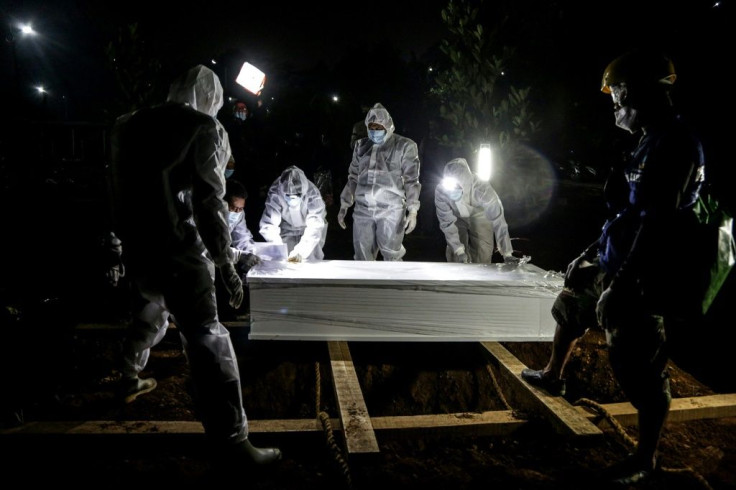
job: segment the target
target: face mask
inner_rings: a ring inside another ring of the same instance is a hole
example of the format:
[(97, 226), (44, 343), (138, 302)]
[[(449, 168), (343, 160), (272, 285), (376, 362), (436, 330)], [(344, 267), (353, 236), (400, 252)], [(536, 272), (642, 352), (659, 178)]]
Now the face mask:
[(636, 109), (632, 108), (628, 101), (628, 87), (624, 82), (611, 87), (611, 95), (614, 106), (615, 125), (634, 134), (639, 129), (638, 118), (638, 113)]
[(451, 200), (456, 201), (460, 200), (462, 196), (463, 193), (462, 188), (457, 188), (450, 191), (448, 191), (448, 196), (449, 196)]
[(616, 126), (629, 132), (634, 133), (640, 128), (638, 121), (638, 113), (636, 109), (627, 106), (618, 108), (614, 113)]
[(236, 119), (243, 121), (245, 121), (247, 117), (247, 114), (244, 112), (234, 112), (236, 113), (234, 115)]
[(224, 174), (225, 178), (228, 179), (234, 174), (234, 169), (225, 169)]
[(368, 131), (369, 135), (369, 138), (376, 144), (382, 144), (384, 141), (387, 131), (385, 130), (370, 130)]
[(229, 211), (228, 214), (228, 224), (231, 229), (239, 222), (243, 215), (243, 212), (235, 212)]
[(300, 206), (301, 202), (301, 198), (299, 196), (293, 195), (288, 195), (290, 196), (286, 196), (286, 199), (289, 207), (296, 207)]

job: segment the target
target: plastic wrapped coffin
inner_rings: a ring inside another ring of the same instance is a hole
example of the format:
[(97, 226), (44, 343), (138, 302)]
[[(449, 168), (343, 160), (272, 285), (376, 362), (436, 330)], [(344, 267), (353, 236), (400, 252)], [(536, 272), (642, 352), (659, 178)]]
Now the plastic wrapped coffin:
[(436, 262), (327, 261), (294, 264), (285, 262), (265, 262), (251, 269), (247, 277), (250, 300), (250, 339), (377, 341), (551, 341), (554, 333), (555, 323), (550, 312), (553, 301), (562, 288), (562, 279), (558, 273), (550, 273), (531, 264), (512, 266), (501, 264), (463, 264)]

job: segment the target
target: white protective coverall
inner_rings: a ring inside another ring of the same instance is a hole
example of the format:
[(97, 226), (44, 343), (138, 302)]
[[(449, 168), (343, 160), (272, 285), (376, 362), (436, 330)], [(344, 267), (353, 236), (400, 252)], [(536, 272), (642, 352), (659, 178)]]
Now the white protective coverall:
[(341, 208), (338, 221), (342, 220), (348, 208), (355, 204), (353, 211), (353, 240), (355, 260), (376, 260), (379, 250), (384, 261), (400, 261), (406, 252), (403, 243), (404, 233), (412, 231), (420, 204), (419, 198), (421, 187), (419, 180), (420, 163), (417, 144), (412, 140), (394, 133), (395, 127), (390, 113), (378, 102), (368, 111), (365, 121), (366, 127), (374, 122), (383, 126), (387, 130), (382, 144), (376, 144), (369, 138), (360, 138), (354, 148), (346, 185), (341, 192)]
[(194, 399), (207, 436), (214, 444), (225, 445), (246, 441), (248, 434), (237, 361), (229, 333), (219, 321), (215, 296), (215, 265), (222, 270), (233, 270), (230, 231), (228, 227), (224, 172), (230, 153), (227, 133), (215, 117), (223, 102), (223, 90), (217, 75), (200, 64), (172, 83), (166, 104), (123, 115), (116, 121), (112, 137), (113, 165), (117, 218), (124, 249), (123, 257), (137, 293), (134, 306), (135, 322), (130, 326), (124, 346), (123, 377), (135, 377), (146, 366), (151, 348), (163, 338), (171, 317), (179, 329), (194, 383)]
[(465, 158), (457, 158), (447, 162), (442, 177), (455, 179), (462, 193), (458, 200), (453, 199), (450, 192), (440, 182), (435, 189), (435, 205), (440, 227), (446, 238), (446, 257), (448, 262), (456, 262), (491, 263), (494, 247), (494, 235), (500, 253), (506, 261), (511, 256), (513, 251), (502, 204), (497, 193), (489, 183), (481, 180), (472, 173)]
[(255, 253), (255, 241), (252, 232), (248, 229), (245, 218), (245, 212), (242, 211), (238, 213), (229, 212), (228, 221), (228, 225), (231, 237), (231, 250), (234, 256), (234, 261), (237, 262), (240, 254), (250, 254)]
[[(273, 182), (268, 192), (263, 213), (260, 222), (260, 234), (269, 243), (286, 243), (290, 258), (299, 261), (324, 260), (323, 249), (327, 233), (326, 206), (319, 190), (306, 176), (302, 170), (295, 166), (290, 166)], [(292, 196), (290, 205), (288, 196)]]

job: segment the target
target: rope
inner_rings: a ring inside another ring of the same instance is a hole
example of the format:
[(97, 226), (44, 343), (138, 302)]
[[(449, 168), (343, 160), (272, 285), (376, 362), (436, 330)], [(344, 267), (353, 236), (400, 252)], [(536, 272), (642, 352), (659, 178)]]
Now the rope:
[[(638, 442), (628, 434), (620, 423), (600, 404), (592, 400), (585, 398), (581, 398), (573, 404), (575, 405), (584, 406), (593, 410), (605, 419), (613, 428), (615, 432), (626, 444), (630, 450), (634, 450)], [(674, 468), (660, 467), (662, 472), (673, 474), (686, 474), (702, 485), (705, 490), (713, 490), (705, 478), (691, 467), (679, 468)]]
[(491, 369), (490, 364), (486, 364), (486, 369), (492, 381), (494, 387), (496, 391), (502, 402), (507, 410), (514, 411), (510, 405), (506, 399), (501, 389), (496, 377)]
[(315, 410), (318, 419), (321, 423), (325, 434), (327, 444), (343, 476), (347, 489), (352, 489), (352, 479), (349, 467), (340, 447), (336, 441), (332, 427), (330, 418), (326, 411), (320, 410), (321, 400), (321, 382), (320, 363), (316, 361), (315, 366), (316, 385), (315, 390)]

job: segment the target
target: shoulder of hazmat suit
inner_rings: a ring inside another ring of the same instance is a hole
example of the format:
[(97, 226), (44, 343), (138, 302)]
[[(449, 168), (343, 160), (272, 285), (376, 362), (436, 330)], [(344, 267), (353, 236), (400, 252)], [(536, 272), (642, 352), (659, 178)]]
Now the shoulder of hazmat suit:
[(214, 72), (200, 65), (172, 84), (167, 103), (120, 117), (114, 126), (112, 142), (115, 194), (122, 235), (129, 257), (140, 251), (150, 258), (200, 254), (206, 251), (218, 266), (231, 260), (230, 235), (227, 223), (227, 208), (224, 200), (224, 170), (231, 152), (227, 134), (214, 116), (222, 105), (222, 88)]
[[(391, 196), (396, 196), (397, 202), (405, 200), (406, 211), (416, 213), (420, 206), (419, 198), (421, 187), (419, 179), (420, 167), (417, 144), (409, 138), (396, 134), (393, 121), (389, 112), (378, 102), (368, 111), (365, 121), (366, 128), (370, 123), (378, 123), (386, 129), (386, 134), (382, 143), (378, 144), (367, 138), (360, 139), (355, 146), (349, 168), (347, 182), (341, 194), (341, 207), (351, 207), (357, 198), (359, 204), (365, 204), (361, 198), (365, 196), (380, 198), (379, 189), (385, 199), (393, 200)], [(372, 203), (371, 198), (366, 201)]]

